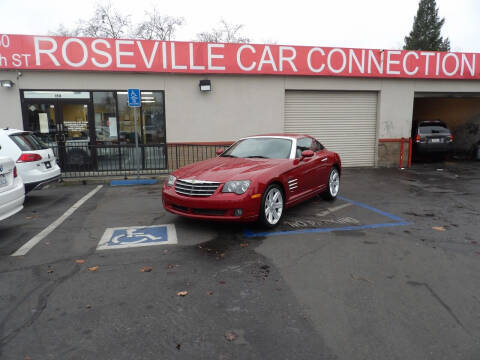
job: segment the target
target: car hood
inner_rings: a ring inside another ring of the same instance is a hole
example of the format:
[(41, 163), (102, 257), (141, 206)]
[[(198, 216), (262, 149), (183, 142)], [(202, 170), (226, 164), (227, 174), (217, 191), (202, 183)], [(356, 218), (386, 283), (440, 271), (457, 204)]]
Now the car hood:
[(209, 181), (222, 182), (233, 180), (250, 180), (254, 177), (269, 171), (274, 168), (278, 167), (285, 163), (288, 159), (253, 159), (239, 158), (218, 157), (211, 159), (195, 163), (176, 170), (173, 175), (181, 179), (192, 179)]

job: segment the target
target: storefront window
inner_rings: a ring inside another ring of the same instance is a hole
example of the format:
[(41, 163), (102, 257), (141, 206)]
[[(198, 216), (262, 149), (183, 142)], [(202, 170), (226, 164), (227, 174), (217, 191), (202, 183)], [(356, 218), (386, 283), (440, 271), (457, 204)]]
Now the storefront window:
[(118, 133), (116, 111), (116, 104), (115, 97), (113, 92), (93, 92), (94, 117), (95, 127), (96, 141), (106, 143), (118, 143)]
[(51, 146), (55, 144), (56, 140), (57, 126), (57, 122), (55, 110), (55, 106), (53, 104), (43, 103), (38, 104), (28, 104), (26, 108), (26, 116), (25, 129), (33, 132), (43, 140), (43, 141)]
[[(128, 106), (128, 96), (127, 92), (117, 92), (118, 105), (119, 129), (119, 139), (120, 143), (127, 144), (135, 144), (134, 116), (133, 115), (134, 112), (132, 108)], [(140, 133), (141, 129), (137, 122), (137, 127), (139, 142), (141, 141)], [(137, 121), (140, 113), (140, 109), (137, 109)]]
[[(68, 155), (73, 153), (73, 147), (76, 154), (83, 150), (82, 163), (76, 162), (75, 165), (81, 165), (85, 168), (101, 171), (122, 170), (134, 170), (136, 166), (134, 109), (128, 106), (127, 91), (74, 91), (52, 90), (36, 90), (34, 91), (22, 91), (25, 130), (33, 131), (52, 147), (62, 150), (59, 155), (60, 162), (65, 166), (73, 164)], [(166, 147), (164, 97), (164, 91), (141, 91), (141, 107), (136, 109), (138, 140), (140, 147), (139, 156), (141, 169), (161, 169), (166, 167)]]
[(157, 144), (165, 142), (165, 132), (164, 109), (164, 105), (163, 92), (148, 92), (142, 91), (141, 95), (142, 113), (142, 135), (144, 144)]

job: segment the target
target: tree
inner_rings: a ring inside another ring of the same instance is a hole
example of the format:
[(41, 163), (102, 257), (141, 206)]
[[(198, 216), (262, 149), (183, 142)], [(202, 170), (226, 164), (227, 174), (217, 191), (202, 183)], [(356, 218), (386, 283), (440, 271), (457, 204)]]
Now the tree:
[(250, 38), (244, 36), (240, 34), (241, 29), (242, 31), (243, 25), (241, 24), (237, 25), (228, 23), (223, 19), (221, 19), (219, 28), (214, 28), (209, 32), (203, 32), (197, 34), (197, 40), (204, 42), (212, 42), (235, 43), (246, 43), (250, 42)]
[(135, 38), (150, 40), (154, 39), (159, 40), (172, 40), (176, 31), (179, 26), (183, 25), (184, 21), (184, 18), (179, 18), (167, 16), (163, 16), (158, 13), (157, 9), (154, 8), (152, 13), (145, 12), (146, 20), (137, 25), (135, 32)]
[(79, 32), (84, 36), (89, 37), (118, 38), (124, 37), (128, 32), (131, 25), (130, 18), (129, 16), (124, 16), (112, 8), (111, 4), (102, 5), (98, 4), (93, 17), (86, 21), (80, 20), (78, 28)]
[(114, 9), (110, 3), (106, 4), (97, 4), (93, 16), (87, 20), (80, 20), (74, 28), (70, 29), (61, 24), (56, 31), (51, 32), (52, 35), (65, 36), (78, 36), (108, 38), (119, 38), (128, 37), (153, 40), (169, 40), (173, 39), (176, 29), (183, 24), (183, 19), (167, 16), (161, 16), (155, 8), (152, 12), (145, 12), (146, 20), (138, 24), (132, 24), (129, 15), (125, 16)]
[(405, 37), (404, 50), (444, 51), (450, 51), (450, 42), (448, 38), (444, 39), (441, 35), (441, 30), (446, 18), (439, 18), (438, 11), (435, 0), (420, 0), (419, 6), (414, 20), (413, 27), (409, 35)]

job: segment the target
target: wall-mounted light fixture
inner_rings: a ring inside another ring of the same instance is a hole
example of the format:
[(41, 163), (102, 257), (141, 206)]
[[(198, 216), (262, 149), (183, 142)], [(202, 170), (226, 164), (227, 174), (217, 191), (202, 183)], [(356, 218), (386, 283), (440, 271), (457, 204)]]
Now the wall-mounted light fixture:
[(13, 81), (9, 80), (0, 80), (0, 86), (4, 88), (11, 88), (13, 87), (15, 83)]
[(200, 91), (204, 92), (209, 91), (211, 91), (211, 81), (209, 80), (200, 80), (199, 85)]

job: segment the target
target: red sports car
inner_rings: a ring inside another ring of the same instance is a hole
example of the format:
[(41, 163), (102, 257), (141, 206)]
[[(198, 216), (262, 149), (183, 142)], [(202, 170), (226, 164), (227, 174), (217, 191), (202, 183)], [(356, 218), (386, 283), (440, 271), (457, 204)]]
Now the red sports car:
[(319, 194), (330, 200), (335, 199), (339, 191), (341, 168), (341, 161), (338, 154), (327, 150), (314, 138), (306, 135), (272, 134), (244, 138), (239, 140), (223, 152), (219, 151), (218, 157), (188, 165), (173, 172), (166, 180), (163, 187), (163, 204), (166, 210), (172, 213), (194, 218), (235, 221), (259, 221), (267, 227), (273, 227), (278, 224), (285, 209)]

